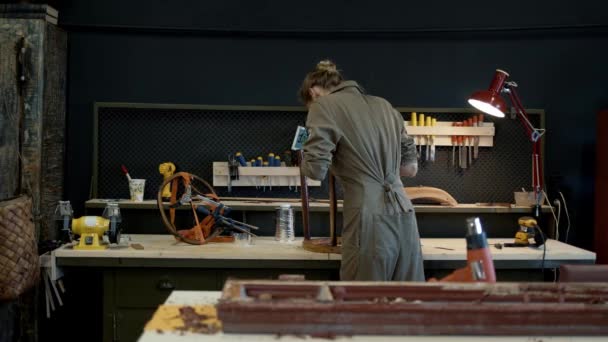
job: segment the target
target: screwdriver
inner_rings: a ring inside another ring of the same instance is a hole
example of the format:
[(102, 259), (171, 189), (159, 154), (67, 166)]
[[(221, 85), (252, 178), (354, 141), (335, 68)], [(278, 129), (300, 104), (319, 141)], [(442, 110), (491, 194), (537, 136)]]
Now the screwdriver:
[[(411, 126), (415, 127), (416, 125), (417, 127), (417, 114), (416, 112), (412, 112), (411, 115)], [(420, 144), (420, 138), (419, 134), (416, 138), (417, 142), (416, 150), (417, 154), (417, 159), (420, 159), (420, 150), (419, 152), (418, 147)]]
[[(435, 143), (434, 138), (435, 140), (435, 135), (431, 135), (431, 140), (432, 144), (431, 149), (431, 161), (435, 161), (436, 152)], [(433, 117), (432, 119), (431, 126), (436, 126), (437, 122), (437, 119)]]
[[(455, 165), (455, 149), (457, 142), (457, 136), (453, 134), (452, 136), (451, 134), (452, 150), (452, 167), (456, 166)], [(457, 124), (456, 122), (452, 122), (452, 126), (457, 126)]]
[[(470, 166), (472, 163), (472, 148), (474, 136), (469, 136), (468, 143), (468, 160)], [(467, 121), (467, 125), (468, 127), (472, 127), (473, 125), (472, 120), (470, 117)]]
[[(469, 137), (470, 136), (466, 135), (464, 137), (464, 161), (465, 165), (469, 166), (468, 159), (468, 151)], [(468, 127), (468, 120), (465, 119), (463, 122), (463, 126), (466, 127)]]
[[(418, 124), (420, 126), (425, 126), (425, 117), (424, 113), (420, 113), (419, 115)], [(420, 144), (420, 157), (422, 160), (422, 144)], [(424, 136), (423, 136), (420, 138), (422, 142), (423, 138), (424, 140)]]
[[(478, 148), (480, 136), (475, 136), (474, 139), (474, 148), (473, 152), (474, 156), (474, 160), (478, 158)], [(478, 116), (476, 115), (472, 117), (473, 127), (478, 127)]]
[[(462, 136), (457, 137), (459, 138), (459, 147), (461, 151), (460, 156), (460, 166), (462, 169), (466, 169), (467, 168), (466, 157), (466, 149), (464, 143), (464, 136), (460, 135)], [(462, 122), (458, 125), (461, 127), (464, 127), (464, 122)]]
[[(478, 117), (478, 126), (481, 127), (483, 126), (484, 116), (483, 114), (479, 114)], [(477, 155), (479, 152), (479, 142), (476, 147), (477, 149)]]
[[(431, 160), (430, 150), (431, 144), (431, 135), (427, 135), (426, 138), (426, 159), (427, 161)], [(427, 116), (426, 119), (426, 125), (427, 127), (431, 127), (432, 125), (432, 118), (429, 116)]]

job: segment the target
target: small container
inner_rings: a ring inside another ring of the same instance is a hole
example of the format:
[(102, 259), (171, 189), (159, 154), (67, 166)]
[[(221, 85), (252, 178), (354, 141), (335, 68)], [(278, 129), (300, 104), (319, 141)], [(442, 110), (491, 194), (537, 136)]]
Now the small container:
[(131, 201), (139, 202), (143, 202), (144, 198), (144, 192), (146, 179), (132, 179), (129, 181), (129, 185), (130, 197)]
[[(516, 206), (520, 206), (531, 207), (536, 205), (537, 203), (534, 192), (514, 192), (514, 196), (515, 204)], [(544, 201), (541, 201), (541, 205), (542, 203)]]
[(275, 240), (282, 242), (292, 242), (295, 240), (294, 225), (294, 214), (293, 209), (290, 204), (283, 204), (278, 208), (276, 210), (276, 221)]
[(232, 234), (234, 238), (234, 243), (239, 246), (246, 246), (254, 244), (252, 242), (251, 235), (244, 232), (236, 231), (232, 232)]

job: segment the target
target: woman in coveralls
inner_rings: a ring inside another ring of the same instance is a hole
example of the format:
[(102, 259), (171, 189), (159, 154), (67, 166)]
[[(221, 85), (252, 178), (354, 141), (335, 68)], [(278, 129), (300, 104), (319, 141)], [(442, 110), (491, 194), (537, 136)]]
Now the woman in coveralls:
[(362, 88), (354, 81), (345, 81), (332, 61), (322, 61), (305, 77), (300, 92), (300, 98), (309, 108), (306, 125), (309, 130), (309, 137), (303, 146), (304, 154), (302, 169), (304, 175), (316, 180), (323, 180), (330, 166), (331, 170), (343, 185), (344, 195), (342, 240), (342, 258), (340, 276), (342, 280), (387, 281), (424, 281), (423, 261), (415, 214), (411, 201), (405, 194), (400, 177), (415, 177), (418, 166), (414, 140), (406, 134), (403, 116), (385, 99), (365, 94)]

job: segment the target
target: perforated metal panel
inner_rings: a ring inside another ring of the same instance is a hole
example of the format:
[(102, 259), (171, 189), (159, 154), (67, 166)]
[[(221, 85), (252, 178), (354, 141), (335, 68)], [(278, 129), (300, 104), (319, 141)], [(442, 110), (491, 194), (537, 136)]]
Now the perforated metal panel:
[[(289, 149), (297, 125), (304, 125), (306, 116), (305, 108), (253, 107), (165, 106), (125, 104), (97, 104), (96, 168), (93, 195), (99, 198), (129, 198), (127, 181), (120, 168), (121, 163), (126, 165), (132, 178), (146, 178), (145, 198), (151, 199), (155, 197), (162, 179), (157, 166), (166, 161), (174, 162), (180, 170), (191, 172), (211, 182), (212, 177), (212, 161), (226, 161), (229, 154), (240, 151), (249, 159)], [(493, 121), (496, 128), (494, 148), (480, 148), (479, 159), (465, 171), (451, 166), (451, 147), (437, 147), (437, 159), (434, 163), (421, 161), (418, 177), (404, 180), (404, 186), (426, 185), (445, 189), (461, 203), (489, 202), (512, 202), (514, 191), (531, 185), (531, 147), (519, 122), (511, 119), (494, 119), (487, 117), (487, 121)], [(299, 197), (299, 193), (275, 186), (272, 191), (263, 191), (245, 187), (233, 187), (231, 194), (225, 187), (215, 189), (220, 196), (243, 197)], [(441, 121), (460, 121), (472, 115), (464, 110), (438, 113), (439, 109), (426, 111), (419, 107), (416, 111), (432, 115)], [(327, 179), (320, 188), (310, 188), (311, 198), (328, 198)], [(533, 115), (532, 122), (539, 123), (540, 115)], [(405, 118), (409, 119), (409, 109), (403, 113)]]

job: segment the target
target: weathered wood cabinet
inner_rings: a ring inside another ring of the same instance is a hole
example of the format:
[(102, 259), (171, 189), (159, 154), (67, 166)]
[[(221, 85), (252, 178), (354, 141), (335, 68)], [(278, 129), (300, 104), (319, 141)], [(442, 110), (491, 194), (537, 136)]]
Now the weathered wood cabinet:
[[(7, 10), (0, 7), (0, 70), (0, 200), (12, 197), (18, 192), (30, 189), (33, 196), (37, 231), (42, 239), (53, 238), (53, 213), (56, 203), (63, 195), (63, 169), (65, 126), (65, 109), (67, 46), (67, 33), (45, 19), (40, 19), (40, 14), (47, 12), (47, 5), (27, 5), (31, 12), (19, 12), (17, 6)], [(22, 157), (23, 171), (21, 175), (19, 164), (19, 151)], [(10, 18), (14, 14), (18, 19)], [(28, 15), (35, 19), (27, 19)]]
[[(54, 238), (53, 213), (56, 203), (63, 195), (63, 169), (64, 153), (67, 50), (67, 33), (50, 22), (56, 22), (56, 11), (46, 5), (30, 4), (0, 5), (0, 202), (26, 191), (32, 194), (37, 233), (41, 240)], [(0, 340), (37, 341), (36, 331), (35, 290), (24, 295), (21, 301), (0, 303)], [(21, 324), (15, 324), (16, 317), (21, 317)]]

